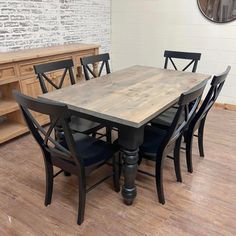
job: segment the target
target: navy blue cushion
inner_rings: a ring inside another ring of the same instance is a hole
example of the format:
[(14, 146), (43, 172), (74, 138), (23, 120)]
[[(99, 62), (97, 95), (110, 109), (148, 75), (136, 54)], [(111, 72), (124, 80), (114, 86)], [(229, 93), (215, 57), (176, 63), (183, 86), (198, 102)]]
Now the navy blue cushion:
[[(87, 166), (93, 165), (107, 160), (112, 157), (113, 154), (118, 151), (118, 147), (116, 145), (112, 145), (106, 142), (81, 133), (76, 133), (72, 135), (76, 144), (76, 150), (78, 154), (84, 161), (84, 165)], [(66, 148), (68, 149), (65, 139), (63, 140), (62, 140), (60, 144)]]
[(144, 136), (144, 141), (142, 145), (140, 147), (140, 153), (145, 155), (146, 156), (156, 156), (158, 150), (164, 139), (167, 135), (167, 131), (151, 126), (147, 126), (145, 127)]
[(99, 123), (84, 119), (79, 117), (73, 116), (71, 116), (71, 121), (69, 125), (70, 125), (71, 130), (78, 132), (83, 133), (89, 134), (98, 130), (104, 127), (100, 124)]
[(171, 107), (171, 108), (162, 113), (151, 121), (151, 124), (154, 125), (159, 126), (165, 128), (169, 128), (172, 123), (178, 109), (174, 107)]
[[(162, 113), (151, 121), (151, 124), (155, 126), (157, 126), (163, 129), (168, 129), (171, 125), (178, 110), (178, 105), (174, 105), (176, 106), (170, 108)], [(189, 104), (189, 110), (191, 110), (194, 105), (195, 102), (194, 101)], [(181, 118), (180, 116), (181, 121), (184, 121), (184, 113), (182, 113)]]

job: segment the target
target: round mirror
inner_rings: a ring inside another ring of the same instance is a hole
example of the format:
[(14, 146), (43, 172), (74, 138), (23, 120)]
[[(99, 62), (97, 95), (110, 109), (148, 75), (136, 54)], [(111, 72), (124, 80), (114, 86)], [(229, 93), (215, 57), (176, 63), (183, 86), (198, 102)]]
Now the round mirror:
[(236, 19), (236, 0), (196, 0), (198, 1), (198, 5), (203, 15), (208, 19), (214, 22), (220, 23), (224, 23), (232, 21)]

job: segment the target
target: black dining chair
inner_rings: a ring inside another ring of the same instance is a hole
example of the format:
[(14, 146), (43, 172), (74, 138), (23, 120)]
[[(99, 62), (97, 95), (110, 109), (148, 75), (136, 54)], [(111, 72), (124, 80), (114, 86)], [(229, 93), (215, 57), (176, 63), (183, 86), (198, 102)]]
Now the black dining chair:
[(225, 80), (231, 68), (229, 65), (226, 70), (222, 74), (216, 75), (213, 78), (211, 82), (211, 86), (203, 102), (198, 111), (191, 122), (187, 130), (185, 135), (186, 137), (186, 157), (188, 172), (192, 173), (193, 171), (192, 158), (192, 146), (194, 134), (198, 129), (198, 135), (196, 135), (198, 139), (198, 143), (199, 151), (201, 157), (204, 157), (204, 150), (203, 139), (205, 123), (207, 115), (217, 99), (220, 93), (225, 82)]
[[(160, 203), (164, 204), (165, 202), (163, 183), (163, 162), (166, 157), (168, 157), (174, 160), (175, 171), (177, 180), (178, 182), (182, 182), (182, 179), (180, 165), (180, 147), (181, 143), (182, 135), (185, 129), (195, 112), (197, 108), (199, 103), (206, 84), (206, 82), (203, 82), (191, 90), (182, 94), (181, 95), (178, 102), (178, 108), (169, 130), (163, 130), (159, 128), (148, 125), (145, 127), (144, 136), (144, 142), (140, 147), (139, 158), (140, 156), (139, 162), (140, 164), (143, 158), (155, 161), (155, 175), (153, 175), (140, 169), (139, 170), (140, 173), (155, 177), (156, 181), (156, 185), (159, 201)], [(174, 150), (174, 157), (167, 155), (172, 152)], [(193, 106), (189, 107), (189, 103), (194, 103)]]
[[(44, 64), (34, 65), (34, 69), (40, 84), (43, 93), (48, 93), (48, 88), (47, 84), (51, 86), (55, 89), (61, 89), (67, 79), (69, 79), (71, 85), (75, 84), (75, 79), (73, 71), (73, 67), (74, 65), (72, 59), (67, 59), (69, 60), (65, 60), (47, 63)], [(103, 128), (104, 126), (98, 123), (88, 120), (74, 116), (71, 116), (70, 127), (74, 132), (78, 132), (88, 134), (93, 134), (93, 136), (95, 136), (97, 131)], [(58, 78), (58, 83), (56, 83), (49, 75), (48, 77), (48, 73), (57, 72), (55, 71), (59, 71), (62, 76), (59, 80)]]
[[(101, 76), (104, 69), (105, 67), (105, 70), (106, 74), (110, 74), (111, 72), (110, 68), (109, 63), (110, 58), (109, 53), (104, 53), (106, 54), (102, 54), (85, 57), (80, 58), (81, 64), (83, 67), (85, 78), (87, 81)], [(113, 128), (107, 126), (106, 128), (106, 132), (107, 140), (110, 140), (110, 142), (112, 141), (111, 138), (112, 140), (111, 134), (112, 130), (116, 130), (117, 129)], [(91, 68), (95, 65), (93, 64), (97, 64), (97, 72), (92, 70)], [(100, 64), (100, 69), (99, 66), (99, 62)]]
[(190, 60), (190, 62), (181, 70), (183, 71), (187, 70), (192, 64), (192, 71), (190, 72), (196, 72), (197, 68), (198, 62), (201, 58), (201, 53), (184, 52), (178, 51), (172, 51), (166, 50), (164, 53), (165, 60), (164, 69), (167, 69), (168, 67), (168, 62), (170, 61), (175, 70), (179, 70), (178, 69), (176, 65), (173, 60), (174, 59), (179, 59)]
[[(102, 54), (91, 56), (80, 58), (81, 64), (83, 67), (85, 78), (86, 80), (90, 80), (90, 79), (99, 77), (103, 74), (102, 73), (105, 65), (106, 73), (107, 74), (111, 73), (110, 67), (109, 64), (110, 57), (108, 53), (104, 53), (106, 54)], [(98, 64), (101, 63), (99, 70), (97, 67), (97, 73), (91, 69), (91, 65), (92, 67), (94, 64)]]
[[(46, 181), (45, 206), (49, 205), (51, 203), (54, 178), (63, 171), (69, 172), (74, 175), (78, 176), (79, 196), (78, 218), (77, 223), (81, 225), (84, 219), (86, 196), (87, 193), (103, 181), (113, 176), (113, 180), (115, 191), (119, 192), (120, 188), (119, 183), (119, 164), (116, 160), (116, 156), (114, 154), (119, 150), (116, 146), (82, 133), (72, 133), (68, 122), (70, 119), (70, 112), (67, 106), (59, 103), (49, 102), (43, 101), (39, 99), (32, 98), (22, 94), (15, 90), (13, 96), (19, 105), (29, 129), (40, 147), (43, 155), (45, 167)], [(109, 159), (113, 160), (113, 168), (112, 173), (96, 183), (92, 186), (86, 189), (86, 176), (106, 163)], [(47, 115), (50, 117), (50, 122), (49, 126), (43, 127), (35, 120), (31, 113), (32, 111)], [(63, 130), (64, 138), (58, 141), (58, 140), (54, 138), (53, 131), (58, 124), (60, 124)], [(54, 174), (53, 166), (60, 168), (61, 170)]]
[[(184, 137), (185, 135), (186, 149), (186, 158), (188, 171), (191, 173), (193, 172), (192, 157), (192, 144), (194, 136), (198, 137), (198, 144), (200, 156), (204, 157), (203, 138), (205, 123), (207, 115), (213, 105), (218, 97), (221, 90), (225, 82), (225, 80), (231, 68), (229, 65), (226, 70), (221, 74), (213, 76), (211, 83), (211, 86), (207, 94), (200, 107), (193, 118), (185, 132)], [(163, 129), (169, 129), (172, 121), (176, 115), (177, 109), (171, 108), (157, 117), (151, 122), (152, 126), (160, 127)], [(198, 136), (193, 134), (198, 130)]]

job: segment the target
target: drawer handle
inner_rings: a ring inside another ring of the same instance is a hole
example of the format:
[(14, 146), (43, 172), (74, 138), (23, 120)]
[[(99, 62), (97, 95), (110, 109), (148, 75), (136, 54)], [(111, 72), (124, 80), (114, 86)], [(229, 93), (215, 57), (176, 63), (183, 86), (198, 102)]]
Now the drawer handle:
[(33, 71), (33, 69), (34, 68), (30, 67), (25, 70), (29, 72)]

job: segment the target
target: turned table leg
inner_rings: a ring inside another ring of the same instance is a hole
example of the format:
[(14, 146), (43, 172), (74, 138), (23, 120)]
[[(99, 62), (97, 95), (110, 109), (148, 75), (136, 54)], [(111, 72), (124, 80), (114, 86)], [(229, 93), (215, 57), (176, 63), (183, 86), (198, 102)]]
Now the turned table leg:
[(120, 128), (118, 132), (118, 137), (119, 143), (121, 146), (122, 155), (123, 159), (123, 168), (124, 180), (124, 184), (122, 188), (122, 195), (124, 199), (124, 203), (127, 205), (132, 205), (133, 202), (137, 194), (135, 183), (138, 165), (138, 158), (139, 146), (142, 144), (143, 140), (143, 128), (134, 128), (126, 127), (124, 128)]
[(132, 150), (122, 149), (123, 155), (123, 166), (124, 180), (124, 184), (122, 188), (122, 195), (124, 199), (125, 204), (128, 205), (132, 205), (133, 201), (137, 194), (135, 183), (135, 180), (137, 172), (138, 152), (139, 149), (137, 148), (138, 149)]

